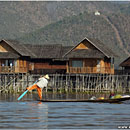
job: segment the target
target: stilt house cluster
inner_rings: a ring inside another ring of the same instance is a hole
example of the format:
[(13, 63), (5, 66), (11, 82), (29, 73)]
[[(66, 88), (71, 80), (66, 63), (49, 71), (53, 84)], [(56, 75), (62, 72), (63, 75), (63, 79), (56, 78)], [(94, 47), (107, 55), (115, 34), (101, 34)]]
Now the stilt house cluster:
[(97, 73), (106, 74), (114, 74), (114, 59), (115, 55), (111, 50), (98, 40), (96, 39), (91, 39), (85, 38), (79, 43), (74, 46), (64, 46), (60, 44), (36, 45), (19, 43), (18, 41), (8, 40), (1, 40), (0, 43), (0, 73), (33, 73), (37, 74), (50, 73), (69, 73), (73, 74), (78, 73), (90, 73), (99, 74)]

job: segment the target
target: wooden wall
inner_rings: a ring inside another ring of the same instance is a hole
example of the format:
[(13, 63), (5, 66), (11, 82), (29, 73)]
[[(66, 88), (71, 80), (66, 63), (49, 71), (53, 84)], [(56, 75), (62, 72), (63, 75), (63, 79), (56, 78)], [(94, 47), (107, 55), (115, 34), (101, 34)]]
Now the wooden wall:
[(19, 59), (16, 61), (15, 68), (15, 72), (18, 73), (27, 73), (29, 70), (29, 62), (25, 60)]
[(84, 59), (85, 65), (84, 63), (85, 66), (83, 67), (96, 67), (97, 63), (97, 59), (93, 59), (92, 58), (88, 59)]
[(51, 65), (48, 63), (34, 63), (34, 69), (66, 69), (66, 65)]
[(28, 61), (24, 60), (17, 59), (19, 60), (14, 60), (14, 65), (12, 66), (2, 66), (3, 60), (0, 60), (0, 73), (27, 73), (28, 71)]
[[(104, 61), (104, 59), (91, 59), (93, 58), (87, 59), (81, 59), (77, 58), (79, 59), (70, 59), (69, 64), (68, 62), (66, 69), (67, 67), (67, 73), (107, 73), (114, 74), (114, 65), (112, 68), (110, 61), (108, 62), (109, 61)], [(83, 67), (72, 67), (72, 60), (82, 60), (83, 62)], [(98, 66), (97, 61), (99, 61), (99, 65)]]

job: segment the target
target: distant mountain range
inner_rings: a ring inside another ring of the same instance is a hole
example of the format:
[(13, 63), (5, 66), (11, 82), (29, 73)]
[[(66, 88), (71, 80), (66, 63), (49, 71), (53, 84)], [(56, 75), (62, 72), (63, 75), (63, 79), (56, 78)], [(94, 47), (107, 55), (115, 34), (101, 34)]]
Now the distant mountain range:
[[(130, 36), (129, 38), (130, 30), (130, 2), (125, 3), (115, 2), (90, 2), (86, 1), (82, 2), (53, 2), (44, 2), (46, 1), (32, 2), (34, 1), (28, 2), (23, 1), (21, 2), (0, 2), (0, 38), (7, 39), (16, 39), (22, 41), (20, 42), (35, 44), (53, 44), (74, 45), (78, 43), (85, 37), (97, 38), (100, 40), (115, 52), (119, 56), (116, 60), (116, 66), (123, 60), (129, 56), (130, 52)], [(97, 10), (101, 15), (94, 15)]]

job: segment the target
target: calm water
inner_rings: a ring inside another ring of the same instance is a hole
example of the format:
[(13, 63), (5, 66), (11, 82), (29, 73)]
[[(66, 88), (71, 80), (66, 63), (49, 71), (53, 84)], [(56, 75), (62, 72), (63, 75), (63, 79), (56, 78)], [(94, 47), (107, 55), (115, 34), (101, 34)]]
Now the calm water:
[[(121, 104), (89, 103), (78, 103), (74, 102), (72, 103), (68, 102), (64, 103), (61, 102), (57, 103), (47, 103), (35, 101), (37, 96), (36, 94), (33, 95), (29, 95), (23, 98), (21, 101), (17, 102), (16, 100), (18, 96), (18, 95), (13, 96), (11, 95), (0, 95), (0, 129), (4, 128), (17, 129), (89, 129), (87, 128), (94, 129), (105, 129), (110, 128), (117, 129), (118, 127), (123, 125), (130, 126), (130, 101), (125, 102)], [(62, 96), (58, 94), (57, 98)]]

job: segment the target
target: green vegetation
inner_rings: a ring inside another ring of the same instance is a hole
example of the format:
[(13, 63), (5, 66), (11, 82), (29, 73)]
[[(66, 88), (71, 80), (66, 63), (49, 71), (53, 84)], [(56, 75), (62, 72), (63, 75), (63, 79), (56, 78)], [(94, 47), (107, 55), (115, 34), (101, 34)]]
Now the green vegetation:
[[(57, 44), (70, 45), (74, 45), (78, 43), (86, 37), (97, 38), (99, 39), (117, 54), (119, 57), (116, 58), (116, 66), (126, 58), (127, 56), (124, 52), (123, 48), (120, 45), (114, 30), (107, 20), (103, 18), (102, 14), (99, 16), (95, 16), (94, 13), (91, 13), (85, 12), (81, 14), (78, 14), (80, 15), (65, 18), (62, 20), (52, 24), (46, 26), (46, 27), (39, 29), (34, 32), (27, 34), (24, 36), (20, 38), (17, 39), (26, 43), (30, 43), (35, 44), (35, 43), (40, 44)], [(129, 50), (129, 46), (128, 43), (124, 42), (128, 39), (129, 41), (129, 38), (127, 34), (127, 32), (122, 35), (120, 31), (121, 29), (117, 27), (117, 25), (114, 20), (112, 21), (119, 31), (124, 47)], [(112, 20), (115, 15), (116, 18), (117, 14), (112, 14), (114, 15), (109, 15), (108, 19)], [(118, 19), (119, 22), (120, 20), (121, 19), (122, 19), (121, 15)], [(128, 38), (124, 40), (124, 37), (122, 36), (128, 37)]]
[[(71, 2), (46, 2), (42, 1), (36, 2), (0, 2), (0, 13), (1, 11), (0, 20), (0, 38), (12, 39), (16, 39), (21, 41), (25, 43), (38, 44), (53, 44), (74, 45), (78, 43), (85, 37), (97, 38), (99, 39), (110, 48), (119, 56), (116, 60), (116, 67), (121, 62), (129, 56), (124, 52), (124, 48), (129, 51), (130, 49), (130, 36), (129, 38), (130, 30), (130, 2), (102, 2), (87, 1)], [(108, 21), (102, 16), (106, 16), (117, 30), (120, 36), (123, 46), (119, 45), (119, 40), (116, 35), (115, 31)], [(98, 11), (102, 14), (98, 16), (94, 15), (95, 11)]]

